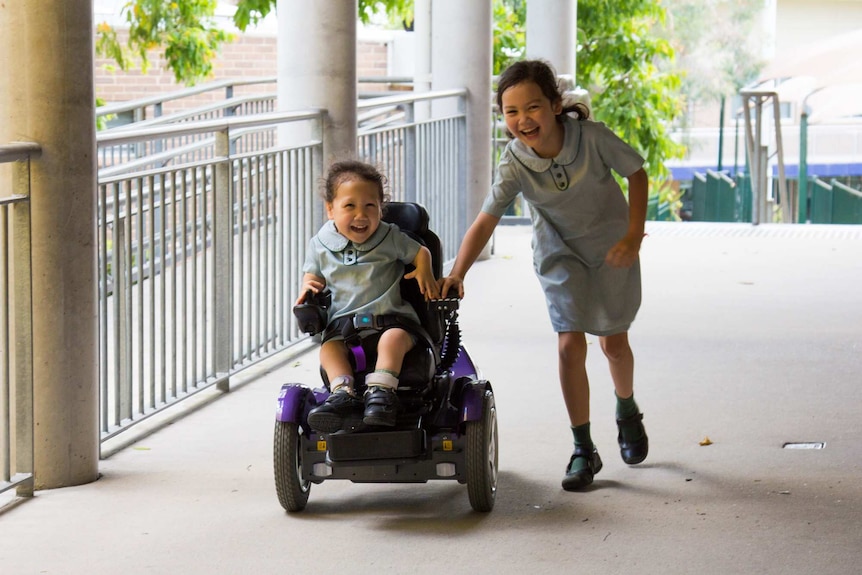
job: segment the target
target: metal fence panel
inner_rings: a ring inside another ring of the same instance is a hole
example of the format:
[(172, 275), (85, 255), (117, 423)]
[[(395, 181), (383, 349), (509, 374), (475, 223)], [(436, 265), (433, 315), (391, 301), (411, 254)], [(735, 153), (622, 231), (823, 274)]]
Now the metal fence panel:
[(32, 327), (32, 295), (29, 155), (39, 152), (39, 147), (33, 143), (0, 147), (0, 173), (5, 174), (5, 169), (11, 169), (13, 186), (9, 195), (0, 190), (0, 494), (14, 488), (18, 496), (31, 497), (34, 490), (34, 441)]

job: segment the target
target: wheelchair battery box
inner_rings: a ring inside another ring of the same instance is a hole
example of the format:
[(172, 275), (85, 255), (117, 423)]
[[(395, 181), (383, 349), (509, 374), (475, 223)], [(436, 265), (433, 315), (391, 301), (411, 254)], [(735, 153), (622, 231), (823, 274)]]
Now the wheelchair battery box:
[(335, 434), (328, 436), (328, 443), (329, 459), (334, 462), (386, 459), (414, 458), (423, 454), (425, 440), (425, 432), (421, 429), (395, 430), (390, 431)]

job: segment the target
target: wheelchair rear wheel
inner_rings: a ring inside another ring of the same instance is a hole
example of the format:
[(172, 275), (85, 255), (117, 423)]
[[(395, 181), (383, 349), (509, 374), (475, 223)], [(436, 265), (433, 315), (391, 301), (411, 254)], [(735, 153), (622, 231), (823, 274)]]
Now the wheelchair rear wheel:
[(302, 479), (302, 452), (298, 424), (291, 422), (276, 421), (274, 437), (274, 471), (277, 495), (280, 503), (285, 510), (289, 512), (301, 511), (305, 508), (309, 497), (311, 486), (310, 482)]
[(498, 445), (497, 422), (495, 402), (493, 393), (489, 388), (484, 391), (483, 412), (481, 420), (466, 422), (466, 469), (469, 500), (473, 509), (480, 512), (490, 512), (494, 506), (497, 488), (498, 460)]

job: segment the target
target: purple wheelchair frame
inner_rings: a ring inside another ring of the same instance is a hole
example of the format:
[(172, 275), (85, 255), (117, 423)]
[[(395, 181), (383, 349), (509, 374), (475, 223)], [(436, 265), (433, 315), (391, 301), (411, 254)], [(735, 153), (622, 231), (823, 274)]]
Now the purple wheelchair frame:
[[(470, 358), (465, 348), (461, 345), (459, 354), (454, 364), (449, 370), (452, 381), (466, 377), (474, 382), (469, 385), (465, 386), (461, 397), (460, 414), (460, 422), (477, 421), (482, 418), (484, 395), (487, 383), (481, 380), (479, 371)], [(301, 425), (306, 419), (309, 410), (323, 402), (328, 397), (329, 393), (325, 388), (318, 388), (312, 389), (302, 384), (296, 383), (287, 383), (282, 385), (277, 401), (276, 421), (296, 423)]]

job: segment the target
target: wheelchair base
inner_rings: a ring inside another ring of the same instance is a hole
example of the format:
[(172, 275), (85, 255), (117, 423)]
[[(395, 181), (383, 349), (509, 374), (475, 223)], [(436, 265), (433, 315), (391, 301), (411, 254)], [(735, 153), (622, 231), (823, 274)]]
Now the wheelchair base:
[(301, 437), (302, 459), (302, 477), (313, 483), (321, 483), (326, 480), (336, 479), (349, 480), (356, 483), (424, 483), (430, 480), (455, 480), (461, 483), (466, 483), (466, 467), (463, 436), (451, 432), (435, 434), (429, 437), (423, 429), (345, 434), (321, 435), (313, 433)]

